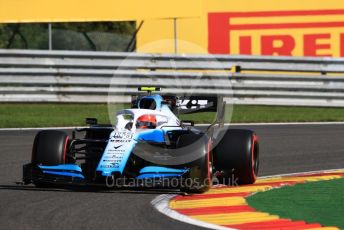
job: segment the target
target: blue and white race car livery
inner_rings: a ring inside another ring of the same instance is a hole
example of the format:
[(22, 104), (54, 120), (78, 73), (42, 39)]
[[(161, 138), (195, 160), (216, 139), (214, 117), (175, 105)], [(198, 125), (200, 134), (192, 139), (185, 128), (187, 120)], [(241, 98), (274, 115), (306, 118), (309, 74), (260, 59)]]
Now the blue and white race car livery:
[[(158, 89), (154, 87), (144, 88), (140, 88), (148, 91), (147, 95), (141, 95), (134, 98), (130, 109), (124, 109), (117, 112), (115, 125), (99, 125), (94, 117), (86, 119), (90, 127), (86, 128), (74, 129), (72, 137), (59, 130), (44, 130), (37, 133), (33, 146), (31, 162), (23, 166), (23, 180), (26, 185), (32, 183), (38, 186), (95, 184), (108, 185), (111, 180), (112, 187), (125, 186), (156, 186), (180, 189), (185, 192), (206, 192), (214, 182), (233, 185), (237, 183), (246, 184), (254, 183), (257, 176), (259, 164), (259, 152), (258, 139), (255, 133), (249, 130), (224, 128), (223, 117), (225, 105), (221, 98), (196, 96), (182, 97), (167, 95), (151, 94)], [(215, 122), (205, 129), (200, 130), (194, 127), (194, 121), (181, 121), (176, 114), (185, 113), (208, 112), (210, 111), (217, 112), (217, 118)]]

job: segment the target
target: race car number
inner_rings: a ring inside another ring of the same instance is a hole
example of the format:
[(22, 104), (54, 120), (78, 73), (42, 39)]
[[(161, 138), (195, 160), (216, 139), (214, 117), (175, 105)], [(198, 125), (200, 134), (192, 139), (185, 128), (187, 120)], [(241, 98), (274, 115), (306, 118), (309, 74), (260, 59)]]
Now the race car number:
[(127, 140), (131, 140), (133, 138), (133, 134), (132, 133), (122, 132), (117, 132), (112, 135), (114, 136), (111, 136), (111, 139), (118, 139)]

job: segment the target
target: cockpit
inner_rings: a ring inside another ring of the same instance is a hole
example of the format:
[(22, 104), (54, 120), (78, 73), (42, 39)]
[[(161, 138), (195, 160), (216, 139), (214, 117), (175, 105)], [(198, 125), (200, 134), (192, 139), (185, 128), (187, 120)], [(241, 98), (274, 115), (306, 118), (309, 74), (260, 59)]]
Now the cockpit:
[(117, 113), (116, 118), (116, 129), (119, 130), (127, 130), (132, 131), (140, 129), (155, 129), (164, 125), (167, 125), (169, 121), (168, 116), (167, 116), (162, 113), (158, 111), (154, 111), (145, 109), (126, 109)]

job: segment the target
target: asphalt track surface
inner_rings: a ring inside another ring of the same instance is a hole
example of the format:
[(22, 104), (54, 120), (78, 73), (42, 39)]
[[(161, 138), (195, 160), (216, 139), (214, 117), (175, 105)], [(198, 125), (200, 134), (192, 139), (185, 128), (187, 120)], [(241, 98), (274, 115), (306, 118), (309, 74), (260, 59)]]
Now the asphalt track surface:
[[(21, 166), (25, 163), (29, 162), (31, 149), (34, 136), (37, 131), (0, 131), (0, 154), (1, 158), (0, 165), (0, 229), (141, 229), (199, 229), (201, 228), (173, 220), (155, 211), (150, 202), (162, 191), (135, 191), (131, 190), (109, 191), (99, 191), (90, 189), (74, 191), (59, 189), (38, 189), (31, 186), (24, 186), (14, 183), (21, 180)], [(344, 125), (286, 125), (264, 126), (244, 126), (255, 131), (260, 138), (260, 163), (260, 176), (269, 175), (327, 169), (344, 168)], [(238, 125), (232, 128), (240, 128)]]

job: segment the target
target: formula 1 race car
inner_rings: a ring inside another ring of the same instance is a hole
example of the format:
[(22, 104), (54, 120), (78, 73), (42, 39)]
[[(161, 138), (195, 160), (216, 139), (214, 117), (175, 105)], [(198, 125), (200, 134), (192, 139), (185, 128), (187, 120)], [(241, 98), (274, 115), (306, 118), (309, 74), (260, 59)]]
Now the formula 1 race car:
[[(131, 108), (118, 111), (116, 115), (116, 123), (114, 127), (110, 125), (98, 125), (96, 118), (87, 118), (86, 122), (90, 127), (75, 129), (71, 138), (65, 132), (58, 130), (44, 130), (37, 133), (33, 145), (31, 162), (23, 166), (23, 181), (26, 185), (32, 183), (39, 187), (74, 184), (99, 184), (113, 187), (128, 186), (160, 187), (177, 188), (184, 192), (195, 193), (207, 191), (213, 183), (232, 185), (241, 184), (251, 184), (255, 182), (257, 176), (259, 163), (259, 150), (258, 139), (255, 133), (249, 130), (225, 128), (223, 120), (225, 107), (223, 100), (219, 97), (189, 96), (177, 96), (153, 94), (152, 91), (159, 91), (157, 87), (140, 87), (139, 91), (145, 91), (145, 95), (133, 96)], [(192, 121), (181, 121), (176, 114), (216, 111), (216, 121), (208, 127), (196, 129)], [(76, 138), (81, 133), (83, 138)]]

